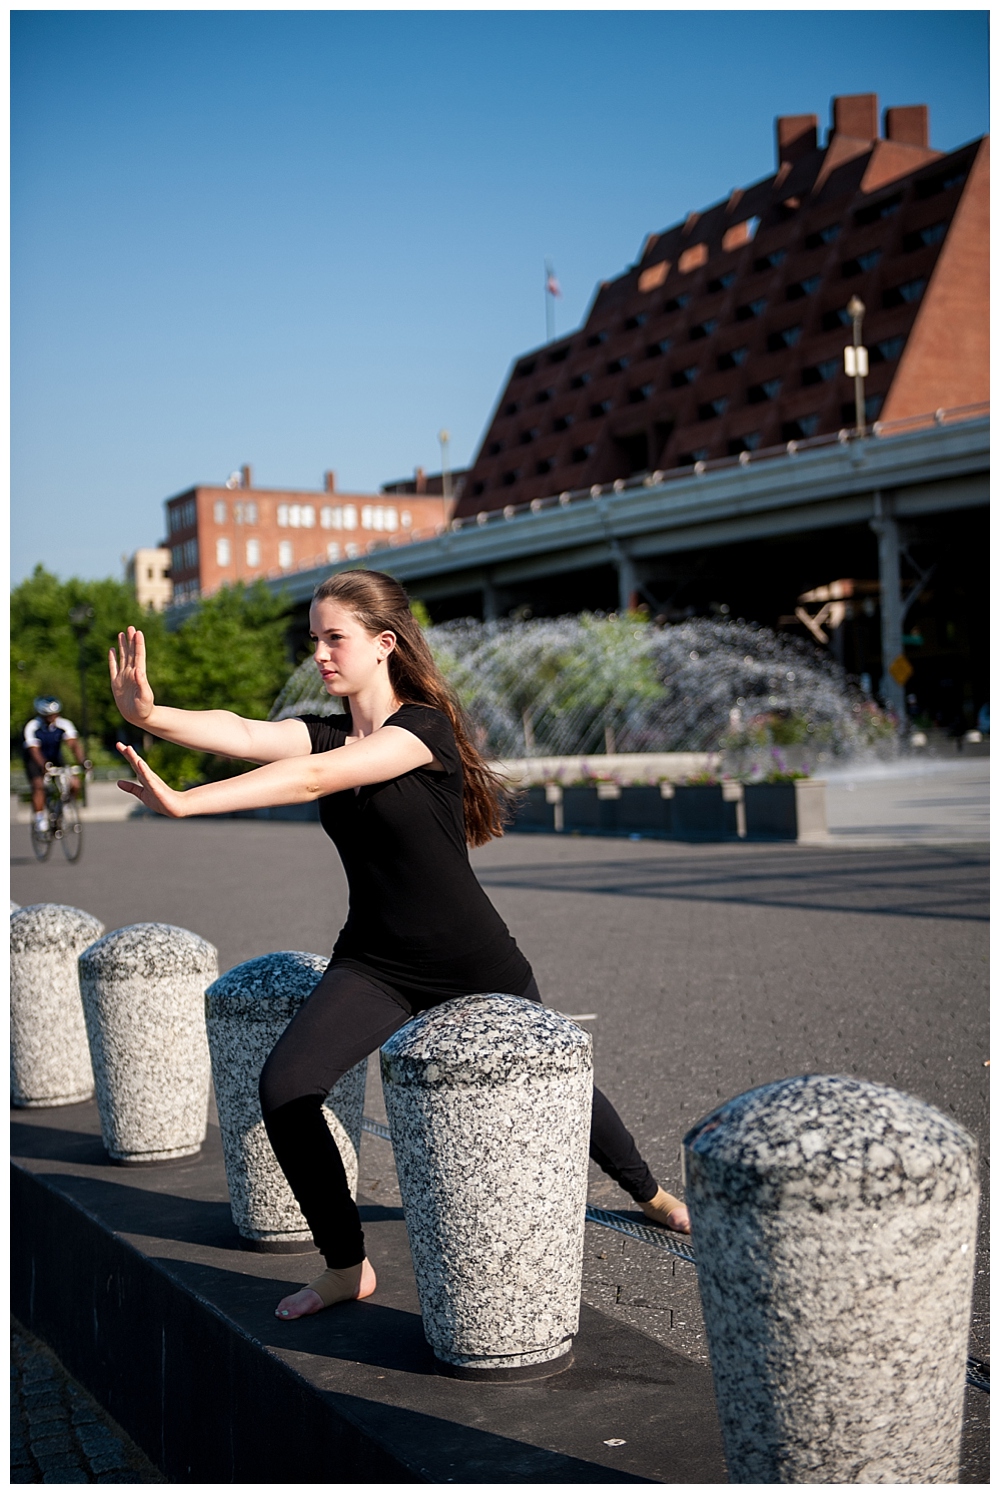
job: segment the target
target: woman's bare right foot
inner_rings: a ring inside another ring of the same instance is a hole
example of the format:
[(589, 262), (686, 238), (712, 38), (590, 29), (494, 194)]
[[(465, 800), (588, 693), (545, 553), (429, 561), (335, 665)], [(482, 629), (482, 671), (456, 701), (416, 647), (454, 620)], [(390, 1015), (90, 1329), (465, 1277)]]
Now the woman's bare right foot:
[(366, 1258), (359, 1266), (339, 1270), (327, 1269), (315, 1282), (282, 1299), (277, 1308), (275, 1315), (286, 1321), (314, 1314), (340, 1301), (365, 1299), (375, 1291), (377, 1284), (375, 1272)]

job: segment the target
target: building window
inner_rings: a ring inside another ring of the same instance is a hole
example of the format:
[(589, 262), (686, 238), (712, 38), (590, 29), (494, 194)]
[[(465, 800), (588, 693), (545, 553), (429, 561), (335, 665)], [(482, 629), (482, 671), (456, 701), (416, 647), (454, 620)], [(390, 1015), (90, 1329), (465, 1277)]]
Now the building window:
[(719, 322), (715, 319), (709, 319), (701, 323), (696, 325), (690, 329), (689, 336), (690, 340), (697, 340), (707, 338), (716, 330)]
[(487, 448), (487, 455), (492, 457), (497, 455), (502, 451), (503, 447), (502, 442), (498, 441), (492, 441)]
[(804, 369), (802, 373), (802, 386), (809, 386), (829, 381), (837, 376), (841, 368), (841, 359), (829, 359)]
[(767, 350), (773, 352), (793, 347), (799, 341), (801, 334), (801, 325), (795, 325), (770, 333), (767, 339)]
[(783, 249), (778, 249), (756, 259), (753, 266), (754, 272), (762, 272), (772, 268), (776, 268), (782, 264), (787, 256), (787, 251)]
[(601, 331), (591, 334), (587, 339), (587, 347), (595, 347), (601, 345), (607, 340), (607, 331)]
[[(866, 421), (870, 422), (878, 418), (884, 399), (883, 395), (877, 394), (866, 397), (864, 404)], [(855, 403), (845, 403), (841, 407), (841, 420), (846, 425), (853, 425), (856, 417)]]
[(195, 526), (197, 517), (195, 500), (189, 499), (169, 509), (169, 526), (171, 533)]
[(225, 524), (228, 518), (227, 503), (223, 500), (217, 500), (214, 504), (214, 522), (219, 525)]
[(257, 503), (252, 502), (235, 502), (234, 507), (234, 516), (237, 523), (255, 525), (258, 521), (258, 514)]
[(556, 391), (554, 387), (550, 387), (541, 391), (535, 396), (535, 404), (543, 404), (551, 401), (555, 396)]
[(767, 302), (765, 298), (759, 298), (750, 302), (738, 306), (736, 310), (736, 321), (743, 321), (758, 318), (765, 309)]
[(251, 538), (246, 541), (246, 559), (248, 566), (255, 568), (259, 567), (261, 563), (261, 555), (260, 542), (255, 538)]
[(916, 195), (919, 200), (924, 200), (965, 182), (967, 172), (964, 168), (956, 172), (926, 178), (916, 183)]
[(514, 377), (526, 377), (535, 372), (536, 360), (532, 359), (524, 362), (516, 367)]
[(573, 424), (574, 416), (570, 413), (566, 413), (555, 418), (553, 422), (553, 430), (559, 432), (566, 430)]
[(758, 448), (760, 444), (761, 436), (759, 431), (745, 433), (729, 440), (728, 445), (728, 453), (734, 457), (744, 451), (752, 451)]
[(806, 439), (812, 436), (817, 431), (819, 424), (819, 416), (814, 414), (800, 417), (795, 420), (784, 422), (782, 426), (782, 440), (787, 441)]
[(541, 459), (536, 464), (536, 475), (545, 475), (553, 470), (554, 462), (550, 459)]
[(628, 396), (629, 402), (633, 404), (644, 402), (650, 398), (654, 391), (655, 385), (651, 383), (647, 383), (636, 388), (631, 389)]
[(672, 347), (672, 339), (668, 338), (664, 338), (646, 347), (646, 357), (651, 358), (664, 355)]
[(725, 413), (729, 403), (728, 398), (722, 397), (698, 405), (698, 419), (704, 422), (718, 417)]
[(310, 528), (315, 526), (315, 508), (311, 505), (285, 504), (278, 504), (277, 521), (279, 527), (299, 527)]
[(675, 370), (671, 376), (671, 385), (676, 388), (680, 388), (693, 383), (697, 377), (698, 373), (698, 366), (692, 366), (679, 370)]
[(183, 546), (172, 546), (171, 552), (172, 562), (172, 570), (175, 575), (184, 569)]
[(947, 222), (939, 222), (905, 234), (902, 243), (902, 252), (912, 252), (921, 248), (939, 243), (945, 236), (948, 226)]
[(216, 540), (216, 564), (221, 567), (228, 566), (231, 561), (231, 550), (229, 538), (221, 537)]
[(198, 543), (196, 539), (192, 539), (185, 542), (183, 548), (184, 568), (189, 569), (195, 569), (198, 565)]
[(874, 345), (870, 351), (871, 361), (875, 363), (886, 361), (892, 361), (899, 357), (905, 345), (906, 337), (899, 336), (881, 341)]
[(591, 417), (598, 418), (607, 414), (612, 407), (611, 401), (607, 399), (596, 402), (590, 406), (590, 411)]
[(607, 365), (607, 374), (615, 374), (621, 372), (628, 367), (629, 360), (627, 356), (622, 355), (610, 361)]
[(516, 401), (511, 401), (504, 407), (503, 414), (508, 417), (518, 413), (521, 407), (520, 402)]
[(926, 278), (910, 281), (889, 289), (884, 292), (882, 299), (883, 306), (889, 308), (915, 302), (920, 299), (927, 284)]
[(575, 463), (581, 463), (587, 460), (593, 452), (594, 448), (592, 444), (587, 444), (573, 449), (571, 460)]
[(279, 566), (284, 569), (290, 568), (293, 563), (293, 546), (290, 541), (284, 540), (279, 542), (278, 549), (278, 556)]
[(354, 559), (358, 557), (360, 553), (360, 547), (355, 542), (348, 542), (345, 547), (345, 554), (347, 558)]
[(694, 466), (696, 463), (706, 461), (709, 455), (709, 448), (702, 448), (692, 451), (678, 453), (677, 466), (682, 467)]
[(794, 283), (787, 288), (786, 299), (792, 301), (805, 298), (813, 294), (820, 287), (822, 276), (815, 275)]
[(503, 473), (501, 480), (503, 486), (513, 486), (518, 480), (520, 476), (520, 469), (512, 469)]
[(750, 387), (747, 392), (747, 403), (754, 404), (770, 401), (776, 398), (782, 387), (782, 381), (779, 377)]
[(403, 529), (408, 529), (412, 527), (413, 520), (411, 512), (407, 510), (403, 510), (400, 515), (400, 522)]
[(708, 282), (707, 291), (710, 293), (715, 293), (727, 289), (737, 279), (735, 271), (730, 271), (712, 279)]
[(330, 542), (327, 546), (327, 558), (329, 562), (337, 562), (340, 558), (340, 546), (338, 542)]
[(570, 387), (576, 390), (584, 388), (591, 381), (591, 374), (588, 372), (582, 372), (572, 377)]
[(686, 293), (682, 293), (668, 300), (665, 304), (663, 309), (665, 313), (673, 313), (683, 309), (690, 302), (690, 296)]
[(746, 360), (749, 351), (745, 345), (727, 351), (717, 357), (717, 366), (720, 371), (724, 371), (741, 366)]
[(834, 223), (807, 235), (805, 239), (805, 249), (812, 249), (819, 248), (832, 242), (838, 237), (841, 230), (839, 223)]
[(827, 331), (837, 330), (840, 326), (847, 327), (851, 326), (852, 319), (845, 306), (824, 313), (821, 320), (822, 330)]
[(524, 445), (531, 444), (540, 434), (539, 428), (531, 428), (522, 432), (520, 436), (520, 444)]
[(550, 365), (558, 364), (566, 360), (571, 350), (571, 344), (567, 345), (549, 354), (547, 360)]
[(352, 529), (357, 527), (357, 511), (355, 505), (340, 505), (324, 506), (320, 512), (320, 526), (329, 529)]
[(633, 330), (644, 326), (648, 318), (647, 312), (640, 312), (627, 318), (624, 325), (626, 330)]
[(845, 262), (841, 268), (842, 278), (850, 278), (862, 273), (866, 273), (878, 263), (882, 256), (881, 250), (877, 248), (858, 255)]
[(395, 531), (397, 527), (397, 514), (395, 508), (378, 505), (364, 505), (361, 511), (361, 528), (368, 530), (373, 530), (377, 532)]
[(902, 202), (902, 194), (898, 194), (874, 204), (869, 205), (855, 212), (855, 222), (860, 225), (867, 225), (888, 217), (897, 212)]

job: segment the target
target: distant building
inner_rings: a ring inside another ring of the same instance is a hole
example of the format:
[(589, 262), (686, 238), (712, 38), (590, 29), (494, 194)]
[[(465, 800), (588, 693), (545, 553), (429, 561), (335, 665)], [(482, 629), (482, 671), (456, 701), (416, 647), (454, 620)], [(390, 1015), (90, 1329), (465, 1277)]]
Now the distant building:
[(173, 585), (171, 577), (171, 551), (164, 547), (138, 549), (133, 556), (126, 561), (126, 582), (134, 588), (137, 602), (140, 608), (161, 611), (172, 603), (173, 595)]
[(927, 106), (889, 108), (879, 135), (876, 95), (834, 98), (832, 127), (822, 148), (815, 114), (778, 118), (775, 173), (646, 240), (637, 262), (616, 279), (601, 284), (581, 329), (517, 359), (456, 507), (457, 518), (570, 491), (836, 432), (855, 423), (854, 384), (844, 373), (843, 348), (851, 339), (850, 298), (859, 296), (866, 309), (862, 337), (871, 357), (863, 410), (868, 424), (988, 401), (988, 138), (943, 155), (929, 146)]
[[(412, 478), (396, 480), (381, 485), (382, 493), (424, 495), (444, 495), (445, 475), (443, 472), (427, 473), (420, 467), (416, 467)], [(468, 469), (458, 469), (447, 472), (452, 497), (460, 499)]]
[(338, 493), (333, 471), (326, 472), (322, 491), (254, 488), (251, 469), (246, 465), (224, 485), (197, 485), (168, 500), (165, 504), (174, 601), (181, 602), (212, 593), (223, 585), (276, 577), (308, 566), (316, 567), (366, 556), (420, 533), (432, 535), (449, 520), (440, 496)]

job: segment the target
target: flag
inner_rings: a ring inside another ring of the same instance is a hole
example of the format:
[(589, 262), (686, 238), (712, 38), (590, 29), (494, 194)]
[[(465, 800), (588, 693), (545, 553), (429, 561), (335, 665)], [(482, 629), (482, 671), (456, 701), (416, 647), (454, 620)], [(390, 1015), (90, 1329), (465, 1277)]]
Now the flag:
[(547, 293), (552, 296), (561, 298), (562, 295), (561, 288), (556, 278), (552, 267), (547, 265), (546, 268), (546, 281), (545, 288)]

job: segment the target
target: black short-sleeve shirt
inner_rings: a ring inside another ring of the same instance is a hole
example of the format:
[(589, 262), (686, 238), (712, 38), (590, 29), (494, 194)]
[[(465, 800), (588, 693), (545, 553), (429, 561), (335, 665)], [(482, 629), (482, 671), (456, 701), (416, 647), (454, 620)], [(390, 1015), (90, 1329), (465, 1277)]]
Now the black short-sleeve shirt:
[[(452, 726), (444, 714), (431, 706), (405, 704), (383, 724), (404, 727), (426, 745), (442, 768), (420, 767), (385, 782), (328, 795), (319, 800), (320, 821), (341, 855), (349, 886), (349, 913), (332, 954), (386, 982), (416, 995), (447, 996), (492, 991), (521, 994), (531, 980), (531, 968), (480, 885), (469, 862), (464, 826), (462, 765)], [(343, 747), (351, 728), (349, 715), (327, 717), (301, 716), (310, 733), (313, 754)]]

